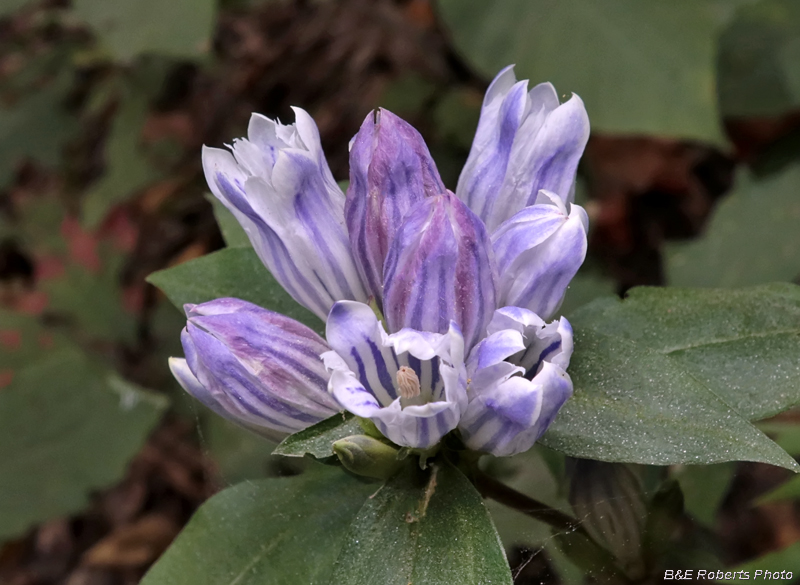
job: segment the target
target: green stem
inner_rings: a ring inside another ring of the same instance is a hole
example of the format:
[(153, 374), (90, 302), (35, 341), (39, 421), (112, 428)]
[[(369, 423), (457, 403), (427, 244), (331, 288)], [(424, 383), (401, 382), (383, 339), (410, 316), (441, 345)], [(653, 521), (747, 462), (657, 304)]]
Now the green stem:
[(578, 531), (585, 536), (591, 538), (582, 526), (578, 520), (569, 515), (554, 509), (545, 504), (517, 491), (482, 472), (477, 471), (474, 476), (475, 486), (484, 498), (489, 498), (549, 525), (559, 531), (572, 532)]
[(542, 522), (561, 532), (579, 534), (584, 537), (593, 551), (592, 555), (612, 582), (623, 583), (630, 583), (629, 579), (611, 554), (591, 536), (576, 518), (552, 508), (537, 500), (519, 492), (473, 467), (472, 479), (478, 491), (485, 498), (489, 498)]

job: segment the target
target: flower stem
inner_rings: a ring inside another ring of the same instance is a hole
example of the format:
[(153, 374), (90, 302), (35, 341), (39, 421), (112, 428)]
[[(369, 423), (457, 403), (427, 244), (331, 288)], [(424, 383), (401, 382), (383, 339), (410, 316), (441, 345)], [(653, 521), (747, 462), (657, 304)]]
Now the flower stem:
[(588, 533), (579, 520), (567, 514), (552, 508), (543, 503), (515, 490), (492, 477), (474, 468), (473, 477), (474, 485), (484, 498), (489, 498), (542, 522), (561, 532), (568, 533), (576, 533), (585, 538), (592, 552), (589, 555), (594, 561), (596, 567), (600, 568), (609, 583), (619, 583), (626, 584), (631, 582), (625, 573), (618, 565), (613, 556)]
[(579, 532), (590, 538), (578, 520), (569, 515), (554, 509), (524, 494), (519, 492), (482, 472), (477, 472), (474, 477), (476, 487), (484, 498), (489, 498), (542, 522), (558, 530), (568, 532)]

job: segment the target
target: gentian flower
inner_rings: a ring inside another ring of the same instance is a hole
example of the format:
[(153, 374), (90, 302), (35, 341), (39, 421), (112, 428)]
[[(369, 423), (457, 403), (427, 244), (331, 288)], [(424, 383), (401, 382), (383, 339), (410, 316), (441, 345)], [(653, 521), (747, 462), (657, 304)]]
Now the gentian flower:
[(350, 251), (350, 245), (344, 222), (344, 197), (324, 158), (316, 125), (305, 111), (294, 107), (297, 123), (286, 126), (257, 114), (251, 117), (247, 139), (235, 140), (230, 153), (221, 149), (204, 147), (202, 157), (206, 179), (213, 193), (236, 217), (246, 232), (256, 252), (275, 278), (294, 299), (324, 320), (334, 302), (341, 299), (368, 300)]
[(396, 445), (421, 449), (431, 448), (455, 428), (468, 448), (506, 456), (526, 450), (541, 436), (573, 391), (567, 370), (572, 350), (572, 329), (564, 317), (551, 321), (586, 253), (587, 218), (583, 209), (571, 202), (577, 165), (589, 134), (588, 117), (577, 95), (561, 105), (551, 84), (541, 84), (527, 92), (527, 82), (517, 82), (510, 67), (499, 73), (487, 92), (473, 146), (454, 195), (445, 188), (423, 139), (410, 125), (383, 109), (367, 117), (351, 143), (350, 185), (345, 198), (333, 180), (321, 150), (318, 133), (310, 116), (296, 108), (297, 123), (288, 127), (254, 114), (246, 139), (235, 141), (231, 151), (204, 148), (203, 165), (213, 193), (238, 217), (263, 262), (296, 300), (326, 320), (326, 341), (292, 320), (232, 298), (187, 307), (188, 325), (182, 337), (187, 360), (172, 360), (173, 371), (186, 390), (223, 416), (276, 436), (304, 428), (342, 408), (370, 420)]
[(340, 408), (327, 391), (329, 375), (318, 356), (329, 349), (325, 341), (310, 329), (294, 320), (239, 299), (224, 298), (196, 305), (184, 305), (188, 321), (181, 337), (186, 359), (170, 358), (170, 368), (181, 386), (217, 414), (270, 438), (276, 439), (309, 426), (336, 413)]

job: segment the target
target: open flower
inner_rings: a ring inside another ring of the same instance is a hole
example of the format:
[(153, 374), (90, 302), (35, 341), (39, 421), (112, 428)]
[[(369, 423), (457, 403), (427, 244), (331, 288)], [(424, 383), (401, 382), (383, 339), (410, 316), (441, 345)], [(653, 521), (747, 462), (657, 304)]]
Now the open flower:
[(371, 419), (385, 436), (399, 445), (420, 448), (432, 447), (448, 432), (455, 428), (467, 403), (463, 337), (457, 325), (451, 321), (445, 334), (440, 334), (407, 329), (388, 335), (370, 307), (357, 302), (343, 301), (335, 304), (328, 318), (326, 336), (333, 351), (323, 354), (325, 365), (332, 372), (329, 387), (337, 401), (347, 410), (359, 416)]
[(488, 328), (489, 335), (471, 353), (467, 366), (469, 383), (470, 403), (458, 425), (466, 445), (474, 450), (485, 451), (501, 456), (508, 456), (528, 450), (543, 434), (561, 407), (572, 394), (572, 383), (566, 372), (573, 349), (571, 326), (565, 318), (547, 324), (533, 312), (515, 307), (507, 307), (497, 311)]
[(542, 84), (527, 92), (527, 82), (517, 82), (510, 67), (499, 74), (487, 92), (475, 140), (455, 194), (445, 188), (423, 139), (411, 126), (384, 109), (368, 116), (351, 144), (351, 182), (345, 198), (333, 179), (321, 151), (317, 129), (308, 114), (296, 108), (297, 123), (288, 127), (254, 114), (246, 139), (235, 141), (231, 151), (204, 148), (203, 164), (211, 190), (242, 223), (261, 259), (293, 298), (327, 321), (326, 342), (300, 324), (232, 298), (187, 307), (189, 322), (182, 338), (187, 359), (170, 362), (183, 387), (215, 411), (247, 427), (278, 436), (305, 427), (342, 408), (370, 420), (396, 445), (424, 449), (435, 446), (447, 432), (458, 429), (468, 448), (506, 456), (526, 450), (541, 436), (573, 390), (566, 371), (572, 351), (572, 330), (564, 318), (545, 324), (557, 311), (569, 283), (586, 256), (587, 217), (582, 208), (571, 203), (576, 168), (588, 136), (588, 118), (577, 95), (561, 105), (551, 84)]

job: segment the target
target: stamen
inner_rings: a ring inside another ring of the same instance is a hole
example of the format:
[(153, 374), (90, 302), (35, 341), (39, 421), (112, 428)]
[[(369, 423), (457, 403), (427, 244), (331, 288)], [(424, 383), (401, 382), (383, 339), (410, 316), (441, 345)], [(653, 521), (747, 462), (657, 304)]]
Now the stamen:
[(408, 399), (416, 397), (420, 395), (420, 382), (418, 376), (412, 368), (403, 365), (397, 372), (397, 381), (398, 383), (400, 396), (405, 399)]

